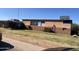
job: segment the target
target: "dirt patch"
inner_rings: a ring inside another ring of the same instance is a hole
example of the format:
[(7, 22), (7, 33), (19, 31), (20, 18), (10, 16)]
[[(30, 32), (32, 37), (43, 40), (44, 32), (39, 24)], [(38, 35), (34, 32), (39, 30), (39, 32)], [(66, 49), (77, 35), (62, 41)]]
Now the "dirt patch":
[(11, 34), (13, 33), (9, 33), (7, 34), (3, 34), (4, 37), (11, 38), (12, 39), (21, 41), (29, 43), (36, 45), (38, 45), (42, 47), (49, 48), (54, 47), (52, 48), (57, 47), (71, 47), (71, 46), (67, 44), (63, 44), (55, 42), (52, 42), (47, 40), (35, 39), (31, 37), (27, 37), (19, 35)]
[[(38, 45), (42, 47), (45, 47), (45, 48), (54, 48), (54, 47), (76, 47), (76, 45), (79, 45), (78, 41), (76, 40), (76, 41), (75, 40), (71, 40), (72, 38), (70, 36), (63, 35), (63, 38), (62, 35), (61, 36), (57, 34), (53, 34), (53, 33), (40, 32), (40, 31), (30, 31), (30, 30), (10, 30), (10, 29), (1, 29), (3, 33), (3, 35), (4, 37), (10, 38), (15, 40), (18, 40), (23, 42), (30, 43), (35, 45)], [(70, 45), (72, 43), (72, 45)], [(76, 43), (76, 44), (75, 43)], [(75, 45), (74, 45), (75, 44)]]

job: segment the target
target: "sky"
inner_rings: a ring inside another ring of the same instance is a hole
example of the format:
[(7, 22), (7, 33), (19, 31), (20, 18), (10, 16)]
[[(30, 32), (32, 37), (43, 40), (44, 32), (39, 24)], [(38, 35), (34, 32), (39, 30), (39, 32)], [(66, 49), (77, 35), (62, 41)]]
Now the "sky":
[(60, 16), (70, 16), (70, 19), (74, 21), (72, 22), (75, 23), (79, 24), (79, 8), (0, 8), (0, 20), (4, 20), (17, 19), (21, 19), (19, 20), (24, 19), (60, 19)]

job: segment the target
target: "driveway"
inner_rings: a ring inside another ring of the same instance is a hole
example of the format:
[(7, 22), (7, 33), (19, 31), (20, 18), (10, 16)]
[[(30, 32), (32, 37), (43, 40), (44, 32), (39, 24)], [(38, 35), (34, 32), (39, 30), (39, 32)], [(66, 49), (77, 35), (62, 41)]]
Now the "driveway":
[(3, 37), (3, 40), (1, 41), (6, 42), (14, 46), (14, 48), (7, 50), (10, 51), (39, 51), (45, 49), (45, 48), (35, 45), (28, 43), (23, 42), (16, 40), (11, 39)]

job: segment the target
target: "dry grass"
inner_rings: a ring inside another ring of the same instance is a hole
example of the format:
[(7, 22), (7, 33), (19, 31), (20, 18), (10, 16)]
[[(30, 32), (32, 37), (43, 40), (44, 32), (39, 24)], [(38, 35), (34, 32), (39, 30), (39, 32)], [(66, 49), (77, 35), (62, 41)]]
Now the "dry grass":
[(57, 34), (45, 32), (38, 31), (28, 30), (13, 30), (1, 28), (0, 29), (2, 31), (4, 36), (15, 39), (22, 41), (27, 42), (34, 44), (35, 44), (45, 47), (52, 47), (52, 46), (56, 47), (61, 46), (59, 47), (64, 46), (78, 47), (79, 45), (79, 37), (75, 38), (65, 34)]

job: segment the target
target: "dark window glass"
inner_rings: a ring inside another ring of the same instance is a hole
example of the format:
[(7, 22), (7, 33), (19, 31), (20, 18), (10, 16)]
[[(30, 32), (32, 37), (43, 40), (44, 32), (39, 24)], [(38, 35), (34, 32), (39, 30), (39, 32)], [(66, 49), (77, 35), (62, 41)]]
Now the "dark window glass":
[(45, 21), (40, 21), (43, 23), (45, 23)]
[(72, 23), (72, 21), (70, 20), (64, 20), (63, 23)]
[(31, 25), (38, 25), (38, 22), (36, 21), (31, 21)]
[(31, 25), (40, 26), (42, 26), (43, 23), (45, 23), (45, 21), (31, 21)]

